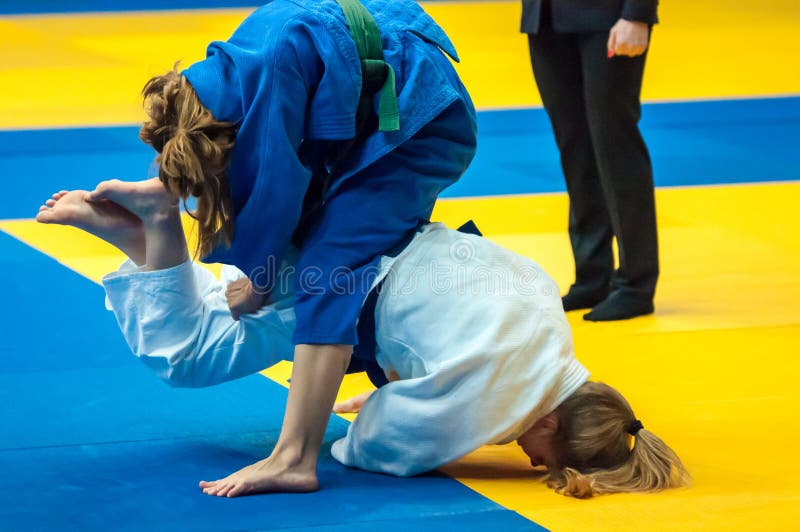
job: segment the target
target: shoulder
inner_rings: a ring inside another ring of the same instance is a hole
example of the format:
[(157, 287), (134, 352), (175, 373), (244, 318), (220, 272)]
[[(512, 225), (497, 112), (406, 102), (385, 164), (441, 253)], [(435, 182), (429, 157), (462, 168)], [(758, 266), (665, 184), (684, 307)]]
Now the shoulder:
[(354, 80), (360, 81), (360, 72), (358, 66), (358, 57), (344, 21), (337, 18), (336, 13), (327, 4), (336, 2), (322, 1), (318, 3), (301, 0), (274, 0), (251, 13), (238, 27), (223, 46), (232, 55), (236, 56), (235, 61), (240, 69), (248, 71), (251, 75), (245, 77), (252, 83), (261, 82), (265, 66), (278, 72), (291, 73), (304, 79), (309, 84), (315, 84), (325, 71), (346, 70)]
[(275, 34), (284, 38), (292, 37), (286, 32), (299, 31), (316, 31), (323, 32), (333, 27), (345, 25), (344, 15), (336, 2), (327, 0), (318, 1), (300, 0), (274, 0), (252, 12), (239, 26), (234, 34)]

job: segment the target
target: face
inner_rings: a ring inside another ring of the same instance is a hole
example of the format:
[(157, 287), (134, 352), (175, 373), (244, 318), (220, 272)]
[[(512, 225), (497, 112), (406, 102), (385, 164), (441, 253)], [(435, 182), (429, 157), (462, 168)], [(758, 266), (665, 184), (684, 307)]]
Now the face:
[(557, 420), (549, 419), (544, 418), (540, 419), (535, 425), (520, 437), (516, 440), (525, 453), (530, 458), (532, 467), (544, 466), (550, 469), (557, 469), (558, 465), (558, 450), (554, 442), (554, 435), (557, 429)]

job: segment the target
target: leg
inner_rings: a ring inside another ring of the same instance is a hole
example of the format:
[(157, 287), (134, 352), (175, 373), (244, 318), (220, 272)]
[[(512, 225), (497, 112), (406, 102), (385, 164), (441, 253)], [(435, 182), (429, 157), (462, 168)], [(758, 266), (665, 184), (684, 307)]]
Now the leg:
[[(245, 322), (234, 322), (225, 303), (216, 293), (220, 284), (210, 272), (186, 262), (184, 255), (180, 268), (167, 275), (153, 276), (149, 273), (118, 276), (110, 280), (104, 279), (107, 296), (122, 331), (134, 355), (138, 357), (163, 380), (173, 386), (190, 387), (209, 386), (255, 373), (282, 360), (291, 360), (293, 347), (290, 341), (293, 325), (285, 313), (289, 303), (276, 303)], [(145, 222), (128, 210), (109, 200), (88, 201), (89, 191), (63, 191), (53, 195), (39, 211), (38, 222), (75, 226), (92, 234), (123, 250), (137, 265), (144, 265), (149, 251), (150, 262), (167, 268), (173, 266), (175, 251), (160, 252), (152, 242), (186, 248), (180, 221), (158, 224), (157, 216), (145, 215)], [(141, 198), (128, 197), (117, 189), (116, 199), (141, 206)], [(130, 183), (120, 183), (118, 188), (128, 190)], [(136, 305), (131, 305), (132, 292), (136, 292)], [(176, 221), (170, 211), (166, 220)], [(153, 319), (155, 315), (166, 319)]]
[[(219, 481), (199, 484), (206, 494), (221, 496), (233, 496), (266, 491), (309, 491), (317, 488), (316, 465), (319, 449), (335, 396), (350, 359), (353, 345), (308, 345), (314, 337), (354, 334), (353, 327), (375, 271), (370, 265), (381, 255), (404, 242), (421, 223), (428, 220), (438, 193), (461, 175), (474, 153), (475, 141), (470, 110), (462, 103), (455, 103), (408, 141), (332, 190), (323, 207), (311, 218), (301, 247), (297, 272), (319, 269), (319, 282), (312, 287), (299, 282), (295, 306), (297, 317), (295, 363), (284, 422), (279, 440), (270, 457)], [(338, 282), (343, 277), (353, 282), (344, 291)], [(337, 257), (337, 264), (331, 264), (330, 256)], [(348, 272), (346, 276), (336, 276), (344, 270)]]
[[(312, 491), (317, 489), (316, 464), (323, 436), (335, 397), (349, 361), (352, 346), (321, 346), (301, 345), (296, 348), (292, 383), (284, 423), (278, 443), (270, 457), (216, 482), (201, 482), (201, 486), (207, 494), (222, 496), (234, 496), (267, 491)], [(141, 218), (146, 236), (147, 267), (153, 270), (166, 269), (184, 263), (188, 255), (180, 221), (177, 199), (171, 196), (156, 179), (139, 183), (128, 183), (117, 181), (101, 183), (88, 199), (95, 202), (112, 201), (118, 203)]]
[(36, 219), (39, 223), (66, 225), (77, 227), (113, 245), (122, 251), (137, 265), (143, 265), (145, 261), (145, 236), (143, 223), (137, 216), (115, 203), (106, 201), (100, 202), (88, 202), (89, 192), (77, 190), (68, 192), (62, 191), (56, 194), (41, 207)]
[(611, 225), (603, 196), (585, 107), (579, 50), (576, 36), (553, 32), (544, 16), (542, 31), (529, 37), (531, 60), (538, 88), (552, 124), (570, 199), (569, 220), (569, 232), (576, 268), (575, 282), (562, 301), (566, 311), (590, 307), (607, 297), (613, 266)]
[(648, 151), (638, 127), (641, 112), (640, 95), (646, 55), (633, 58), (621, 57), (606, 59), (606, 34), (599, 33), (580, 36), (586, 107), (604, 196), (619, 249), (619, 267), (612, 280), (612, 293), (607, 300), (587, 315), (586, 319), (600, 321), (628, 318), (653, 312), (652, 302), (659, 271), (654, 189), (651, 163)]
[(180, 219), (179, 200), (165, 189), (158, 178), (138, 182), (125, 182), (114, 180), (100, 183), (95, 190), (89, 194), (88, 201), (99, 203), (110, 201), (120, 205), (141, 219), (146, 237), (146, 267), (150, 270), (158, 270), (170, 268), (183, 263), (188, 259), (188, 250)]
[(318, 345), (298, 345), (295, 352), (295, 360), (286, 411), (280, 437), (270, 456), (223, 479), (212, 482), (201, 481), (200, 486), (206, 494), (227, 497), (266, 492), (307, 492), (318, 490), (316, 467), (321, 444), (339, 386), (349, 363), (352, 346)]

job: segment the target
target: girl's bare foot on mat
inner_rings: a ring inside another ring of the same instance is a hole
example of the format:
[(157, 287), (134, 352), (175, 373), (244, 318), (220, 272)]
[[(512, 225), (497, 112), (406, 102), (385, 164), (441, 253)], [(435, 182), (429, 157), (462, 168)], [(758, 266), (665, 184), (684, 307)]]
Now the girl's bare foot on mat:
[(291, 466), (281, 463), (280, 459), (271, 456), (236, 472), (222, 479), (213, 482), (201, 481), (199, 485), (205, 494), (222, 497), (233, 497), (260, 493), (275, 492), (311, 492), (319, 489), (315, 462), (308, 466)]

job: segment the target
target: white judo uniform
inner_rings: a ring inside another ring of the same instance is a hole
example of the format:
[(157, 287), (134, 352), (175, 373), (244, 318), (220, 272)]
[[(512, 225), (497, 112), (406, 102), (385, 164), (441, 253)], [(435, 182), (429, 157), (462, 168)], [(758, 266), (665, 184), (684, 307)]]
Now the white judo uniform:
[[(425, 226), (397, 257), (383, 257), (375, 283), (384, 282), (375, 308), (376, 360), (384, 371), (401, 377), (372, 393), (345, 436), (333, 444), (332, 454), (341, 464), (405, 477), (434, 469), (483, 445), (511, 442), (560, 404), (588, 379), (588, 371), (574, 358), (571, 333), (555, 283), (537, 264), (483, 238), (454, 231), (436, 223)], [(242, 275), (237, 269), (224, 268), (222, 282), (198, 265), (188, 262), (167, 270), (143, 271), (127, 261), (119, 270), (102, 278), (108, 302), (133, 353), (170, 385), (195, 387), (208, 386), (251, 374), (294, 356), (292, 294), (277, 285), (265, 307), (236, 321), (231, 319), (224, 293), (226, 282)], [(281, 272), (290, 272), (292, 266), (285, 264)]]

